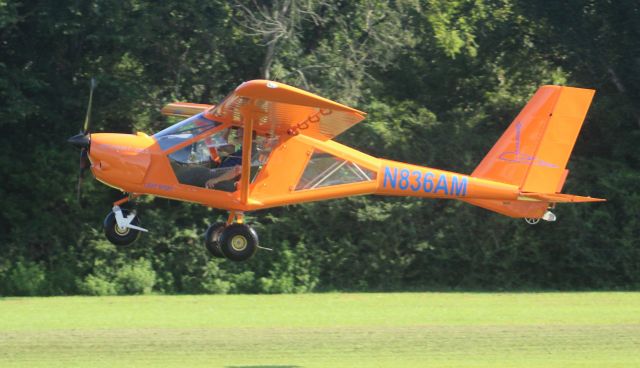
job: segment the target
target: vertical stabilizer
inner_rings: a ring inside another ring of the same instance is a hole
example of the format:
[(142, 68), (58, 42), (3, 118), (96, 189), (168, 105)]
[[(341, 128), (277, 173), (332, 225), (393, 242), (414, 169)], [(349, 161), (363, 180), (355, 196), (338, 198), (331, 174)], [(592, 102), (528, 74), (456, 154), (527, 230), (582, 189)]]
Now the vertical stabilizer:
[[(474, 171), (471, 176), (517, 185), (521, 192), (560, 193), (568, 172), (566, 165), (594, 94), (595, 90), (556, 86), (544, 86), (539, 89)], [(550, 202), (528, 201), (513, 201), (509, 202), (486, 200), (469, 200), (470, 203), (513, 217), (540, 217)]]

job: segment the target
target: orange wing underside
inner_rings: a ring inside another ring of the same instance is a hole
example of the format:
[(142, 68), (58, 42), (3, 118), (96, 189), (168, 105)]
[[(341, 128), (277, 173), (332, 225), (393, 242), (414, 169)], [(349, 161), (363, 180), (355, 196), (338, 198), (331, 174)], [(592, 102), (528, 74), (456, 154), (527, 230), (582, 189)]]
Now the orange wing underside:
[(214, 105), (202, 104), (191, 103), (181, 102), (177, 102), (173, 103), (169, 103), (161, 109), (161, 113), (167, 116), (190, 117), (197, 114), (205, 111), (214, 107)]
[(256, 80), (242, 84), (221, 103), (207, 112), (211, 118), (231, 123), (238, 126), (244, 126), (243, 117), (252, 116), (253, 120), (253, 128), (260, 133), (267, 134), (272, 136), (301, 134), (324, 141), (331, 139), (340, 134), (365, 118), (365, 113), (355, 109), (290, 86), (275, 82), (263, 80)]

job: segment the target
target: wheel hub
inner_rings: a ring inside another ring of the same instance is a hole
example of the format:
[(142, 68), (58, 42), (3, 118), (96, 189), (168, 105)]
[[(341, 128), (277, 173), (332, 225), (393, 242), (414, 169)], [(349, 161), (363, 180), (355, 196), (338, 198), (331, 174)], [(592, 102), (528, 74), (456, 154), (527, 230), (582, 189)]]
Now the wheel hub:
[(247, 247), (248, 241), (243, 235), (235, 235), (231, 240), (231, 247), (236, 251), (241, 251), (245, 249)]
[(123, 228), (119, 227), (116, 223), (115, 227), (115, 231), (118, 235), (123, 236), (127, 235), (130, 231), (130, 229), (128, 228)]

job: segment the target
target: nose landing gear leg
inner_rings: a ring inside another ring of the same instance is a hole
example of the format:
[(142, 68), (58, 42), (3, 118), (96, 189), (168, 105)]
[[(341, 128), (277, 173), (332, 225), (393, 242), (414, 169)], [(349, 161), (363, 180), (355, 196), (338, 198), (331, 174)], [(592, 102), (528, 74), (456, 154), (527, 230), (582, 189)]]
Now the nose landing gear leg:
[(108, 240), (115, 245), (120, 246), (127, 246), (134, 242), (139, 236), (141, 232), (148, 232), (148, 230), (140, 227), (140, 221), (135, 211), (130, 211), (125, 209), (121, 209), (119, 205), (124, 203), (135, 197), (136, 195), (125, 198), (114, 203), (112, 210), (106, 217), (104, 221), (104, 233)]

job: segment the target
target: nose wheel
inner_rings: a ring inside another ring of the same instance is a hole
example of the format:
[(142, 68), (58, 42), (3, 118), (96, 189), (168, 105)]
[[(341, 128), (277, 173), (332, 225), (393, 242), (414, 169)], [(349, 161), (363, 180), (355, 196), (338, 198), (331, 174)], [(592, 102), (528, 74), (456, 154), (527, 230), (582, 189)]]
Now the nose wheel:
[(110, 242), (117, 246), (127, 246), (133, 243), (139, 237), (141, 232), (145, 232), (149, 231), (140, 226), (140, 220), (135, 211), (130, 211), (126, 209), (122, 209), (120, 205), (129, 201), (129, 200), (138, 196), (137, 194), (133, 194), (114, 203), (112, 210), (106, 217), (103, 223), (103, 227), (105, 235)]
[[(232, 224), (218, 223), (214, 224), (209, 227), (205, 235), (205, 245), (208, 250), (214, 257), (221, 258), (226, 258), (232, 261), (237, 262), (245, 261), (254, 256), (259, 246), (259, 241), (257, 233), (253, 228), (241, 222), (231, 223)], [(238, 215), (237, 219), (242, 222), (242, 217)], [(236, 217), (233, 213), (230, 219)]]
[[(107, 239), (113, 244), (121, 247), (130, 245), (139, 238), (141, 231), (139, 217), (133, 212), (127, 210), (117, 209), (120, 211), (120, 215), (114, 211), (110, 212), (106, 217), (103, 224), (104, 232)], [(121, 217), (126, 220), (118, 222), (118, 217)]]

